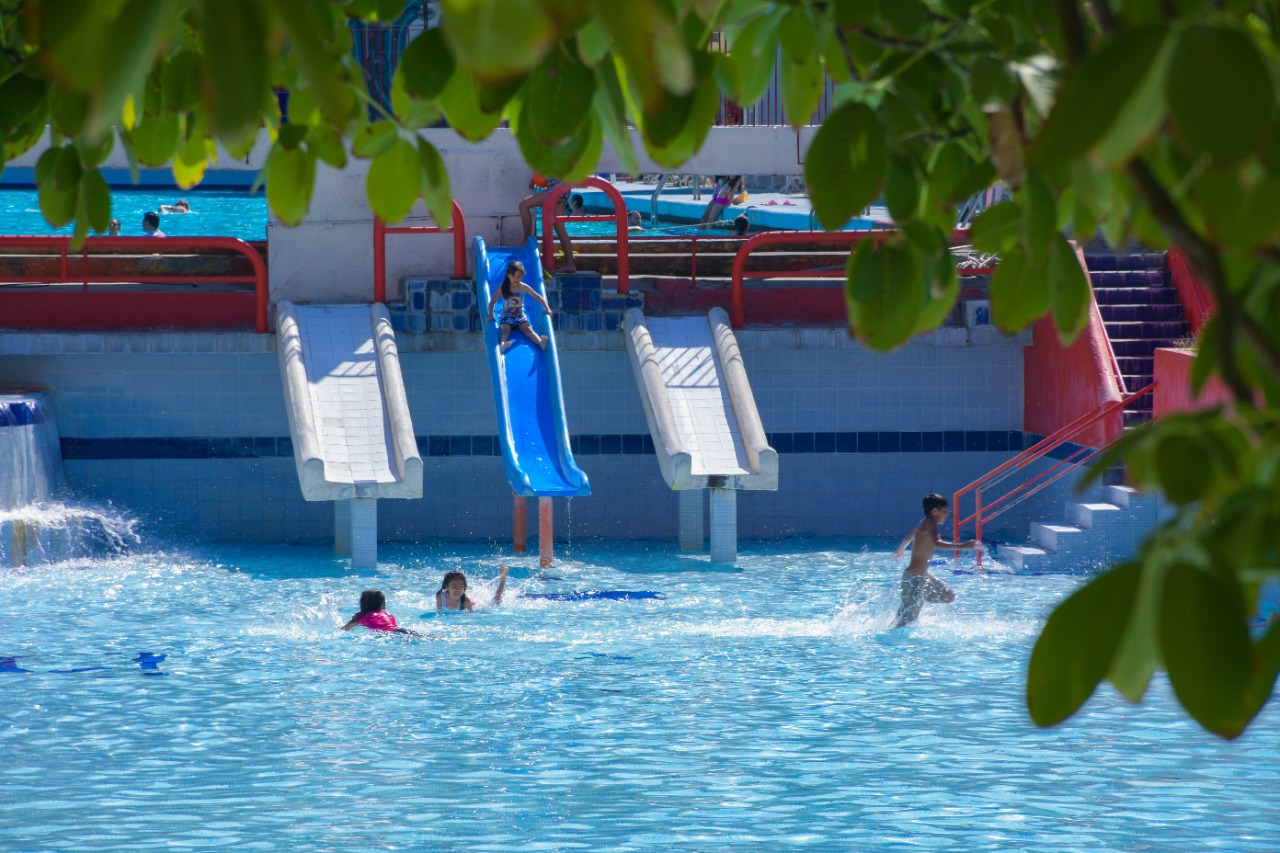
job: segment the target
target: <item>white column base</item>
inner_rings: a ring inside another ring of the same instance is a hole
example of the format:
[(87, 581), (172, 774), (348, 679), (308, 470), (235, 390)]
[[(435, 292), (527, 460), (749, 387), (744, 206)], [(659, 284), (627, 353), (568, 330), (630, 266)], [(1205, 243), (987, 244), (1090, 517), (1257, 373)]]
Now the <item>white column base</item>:
[(351, 566), (356, 569), (374, 569), (377, 563), (377, 498), (353, 498), (350, 503), (351, 525)]
[(334, 500), (334, 556), (350, 556), (352, 552), (351, 525), (351, 500)]
[(712, 489), (710, 493), (710, 558), (712, 563), (732, 563), (736, 561), (737, 550), (736, 501), (737, 490), (727, 489)]
[(677, 491), (678, 501), (678, 540), (680, 549), (691, 551), (702, 551), (704, 547), (704, 522), (702, 489)]

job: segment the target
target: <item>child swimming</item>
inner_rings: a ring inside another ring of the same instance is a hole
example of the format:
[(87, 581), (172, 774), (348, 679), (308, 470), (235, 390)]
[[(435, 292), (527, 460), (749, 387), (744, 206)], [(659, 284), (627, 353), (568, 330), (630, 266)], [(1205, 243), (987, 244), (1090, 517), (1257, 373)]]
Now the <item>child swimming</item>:
[(410, 634), (414, 632), (398, 627), (395, 617), (386, 611), (386, 599), (384, 593), (377, 589), (367, 589), (362, 592), (360, 599), (360, 611), (352, 617), (343, 627), (342, 631), (348, 631), (360, 626), (376, 631)]
[[(436, 602), (437, 610), (460, 611), (474, 609), (475, 604), (466, 594), (468, 584), (465, 574), (459, 571), (449, 571), (443, 578), (441, 586), (436, 595)], [(501, 565), (499, 571), (499, 583), (492, 604), (500, 604), (504, 590), (509, 568), (505, 565)]]

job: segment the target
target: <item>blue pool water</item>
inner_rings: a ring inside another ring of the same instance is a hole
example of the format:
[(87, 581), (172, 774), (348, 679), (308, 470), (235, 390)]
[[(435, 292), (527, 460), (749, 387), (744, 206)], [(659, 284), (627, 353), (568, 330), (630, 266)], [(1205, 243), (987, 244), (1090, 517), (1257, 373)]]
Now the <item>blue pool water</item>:
[[(1236, 743), (1221, 743), (1185, 718), (1159, 680), (1144, 707), (1131, 707), (1104, 688), (1077, 720), (1042, 731), (1029, 722), (1022, 697), (1028, 653), (1048, 609), (1081, 582), (1078, 577), (940, 573), (958, 592), (955, 605), (929, 605), (917, 626), (888, 632), (899, 568), (888, 541), (811, 539), (743, 544), (738, 570), (719, 570), (667, 543), (571, 542), (543, 581), (528, 556), (515, 560), (508, 605), (483, 613), (424, 616), (445, 570), (464, 569), (482, 599), (504, 551), (496, 543), (383, 547), (377, 572), (354, 573), (320, 547), (269, 546), (155, 550), (111, 559), (6, 571), (0, 581), (0, 756), (0, 850), (242, 849), (247, 850), (691, 851), (722, 850), (1276, 850), (1280, 831), (1280, 719), (1273, 707)], [(339, 630), (365, 586), (381, 587), (401, 624), (425, 633), (419, 640)], [(660, 590), (666, 598), (625, 601), (522, 601), (519, 591)]]
[[(112, 216), (122, 222), (121, 236), (142, 236), (142, 216), (148, 211), (159, 211), (161, 206), (185, 198), (191, 203), (192, 212), (187, 214), (161, 214), (161, 229), (167, 236), (226, 236), (249, 240), (265, 240), (268, 215), (264, 193), (250, 194), (243, 190), (204, 189), (183, 191), (175, 189), (129, 189), (112, 190)], [(22, 235), (71, 234), (71, 225), (54, 230), (40, 212), (37, 190), (5, 187), (0, 193), (0, 235)]]

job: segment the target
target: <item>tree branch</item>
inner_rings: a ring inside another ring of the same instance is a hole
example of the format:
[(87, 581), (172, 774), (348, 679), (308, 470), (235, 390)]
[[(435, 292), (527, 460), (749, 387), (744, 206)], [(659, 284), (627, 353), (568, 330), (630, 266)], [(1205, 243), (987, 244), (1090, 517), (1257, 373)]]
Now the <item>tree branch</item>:
[(1066, 50), (1067, 58), (1072, 63), (1078, 63), (1088, 54), (1088, 35), (1076, 0), (1056, 0), (1055, 5), (1059, 27), (1062, 33)]

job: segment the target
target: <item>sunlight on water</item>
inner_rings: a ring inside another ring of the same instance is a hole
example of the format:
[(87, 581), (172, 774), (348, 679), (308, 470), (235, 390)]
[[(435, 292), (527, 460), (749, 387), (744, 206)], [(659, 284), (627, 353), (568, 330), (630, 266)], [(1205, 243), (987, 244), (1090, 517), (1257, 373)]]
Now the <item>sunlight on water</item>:
[[(132, 552), (0, 572), (0, 609), (9, 616), (0, 651), (0, 850), (132, 850), (150, 847), (275, 849), (538, 850), (1273, 850), (1280, 825), (1280, 727), (1268, 712), (1237, 743), (1223, 743), (1203, 733), (1176, 707), (1162, 678), (1136, 709), (1103, 688), (1076, 720), (1043, 732), (1029, 724), (1023, 698), (1026, 661), (1046, 613), (1082, 579), (976, 571), (972, 561), (932, 569), (958, 594), (952, 605), (928, 605), (916, 625), (890, 631), (902, 565), (881, 541), (819, 539), (745, 543), (737, 568), (718, 568), (667, 543), (576, 540), (548, 570), (489, 543), (382, 545), (378, 570), (354, 572), (322, 546), (133, 547)], [(490, 602), (500, 561), (513, 566), (503, 605), (467, 614), (435, 614), (434, 596), (445, 570), (465, 570), (473, 599)], [(384, 590), (390, 611), (419, 637), (340, 631), (367, 586)], [(562, 601), (520, 597), (573, 590), (651, 591), (664, 599)]]

